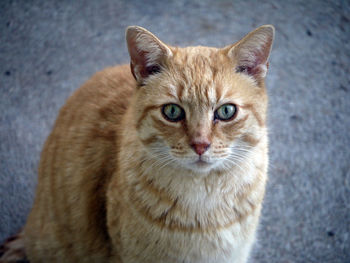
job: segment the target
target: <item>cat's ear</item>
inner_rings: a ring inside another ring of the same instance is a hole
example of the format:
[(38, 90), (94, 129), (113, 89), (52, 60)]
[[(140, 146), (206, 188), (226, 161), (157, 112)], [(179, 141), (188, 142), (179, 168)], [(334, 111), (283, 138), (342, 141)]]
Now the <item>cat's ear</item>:
[(155, 36), (152, 33), (141, 27), (135, 26), (129, 26), (126, 31), (126, 39), (131, 61), (130, 63), (131, 67), (131, 71), (135, 78), (139, 83), (143, 83), (146, 78), (161, 71), (164, 61), (167, 57), (171, 57), (173, 55), (169, 47), (162, 42)]
[(253, 77), (258, 80), (262, 79), (266, 76), (268, 65), (268, 60), (272, 46), (274, 38), (275, 28), (271, 25), (265, 25), (258, 28), (247, 35), (241, 40), (228, 50), (228, 54), (230, 58), (234, 61), (236, 66), (235, 70), (240, 73), (247, 74)]

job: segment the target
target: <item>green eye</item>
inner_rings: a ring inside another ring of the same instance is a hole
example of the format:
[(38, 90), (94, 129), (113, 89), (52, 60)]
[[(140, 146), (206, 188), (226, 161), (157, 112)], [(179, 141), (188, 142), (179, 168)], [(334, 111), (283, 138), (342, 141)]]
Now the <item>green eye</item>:
[(185, 118), (185, 113), (183, 109), (179, 106), (175, 104), (165, 104), (162, 109), (162, 113), (165, 118), (170, 121), (176, 122), (181, 120)]
[(223, 120), (225, 121), (230, 120), (234, 117), (237, 110), (235, 105), (231, 104), (224, 104), (215, 111), (214, 116), (215, 119)]

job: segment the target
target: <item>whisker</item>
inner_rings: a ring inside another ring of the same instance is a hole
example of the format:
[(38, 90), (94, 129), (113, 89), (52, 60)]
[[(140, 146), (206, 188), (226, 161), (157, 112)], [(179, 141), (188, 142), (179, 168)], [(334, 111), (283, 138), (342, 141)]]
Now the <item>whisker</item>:
[[(239, 162), (237, 162), (233, 159), (227, 159), (225, 160), (237, 167), (240, 168), (241, 171), (244, 172), (244, 169), (237, 163)], [(232, 168), (231, 166), (230, 168)]]
[(173, 160), (174, 159), (170, 158), (169, 159), (165, 161), (163, 165), (159, 168), (160, 170), (164, 167), (171, 163)]
[(180, 154), (185, 154), (186, 152), (185, 151), (179, 152), (172, 151), (171, 153), (175, 155), (175, 154), (182, 155)]

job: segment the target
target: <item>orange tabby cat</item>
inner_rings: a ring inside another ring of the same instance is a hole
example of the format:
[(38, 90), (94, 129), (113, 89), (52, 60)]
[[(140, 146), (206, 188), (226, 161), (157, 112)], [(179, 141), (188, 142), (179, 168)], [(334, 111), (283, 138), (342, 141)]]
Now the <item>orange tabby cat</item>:
[(41, 156), (38, 186), (34, 205), (24, 230), (26, 251), (31, 262), (108, 262), (139, 263), (176, 262), (197, 263), (246, 262), (255, 234), (265, 189), (268, 161), (268, 145), (266, 124), (267, 97), (263, 81), (267, 71), (269, 55), (274, 36), (274, 28), (269, 25), (260, 27), (235, 44), (221, 49), (205, 47), (178, 48), (166, 45), (145, 29), (134, 26), (127, 29), (126, 36), (132, 67), (120, 66), (106, 69), (96, 74), (71, 96), (61, 110), (52, 132), (47, 140)]

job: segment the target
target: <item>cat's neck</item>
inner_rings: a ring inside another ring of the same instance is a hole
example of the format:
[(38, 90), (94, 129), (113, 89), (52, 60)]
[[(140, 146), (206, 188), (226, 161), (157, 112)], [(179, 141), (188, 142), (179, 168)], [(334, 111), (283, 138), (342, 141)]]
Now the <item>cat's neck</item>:
[[(239, 184), (237, 178), (243, 174), (232, 168), (231, 172), (219, 173), (214, 171), (205, 175), (194, 173), (184, 169), (176, 169), (172, 166), (166, 166), (158, 168), (152, 166), (152, 159), (145, 158), (140, 151), (134, 153), (133, 162), (123, 162), (121, 169), (121, 173), (124, 178), (120, 178), (124, 198), (127, 206), (132, 207), (136, 214), (142, 215), (151, 222), (161, 225), (161, 227), (174, 228), (181, 228), (181, 231), (196, 230), (200, 231), (214, 229), (225, 228), (240, 220), (255, 211), (259, 212), (264, 189), (265, 180), (260, 172), (255, 172), (254, 181)], [(133, 148), (129, 145), (128, 149)]]

